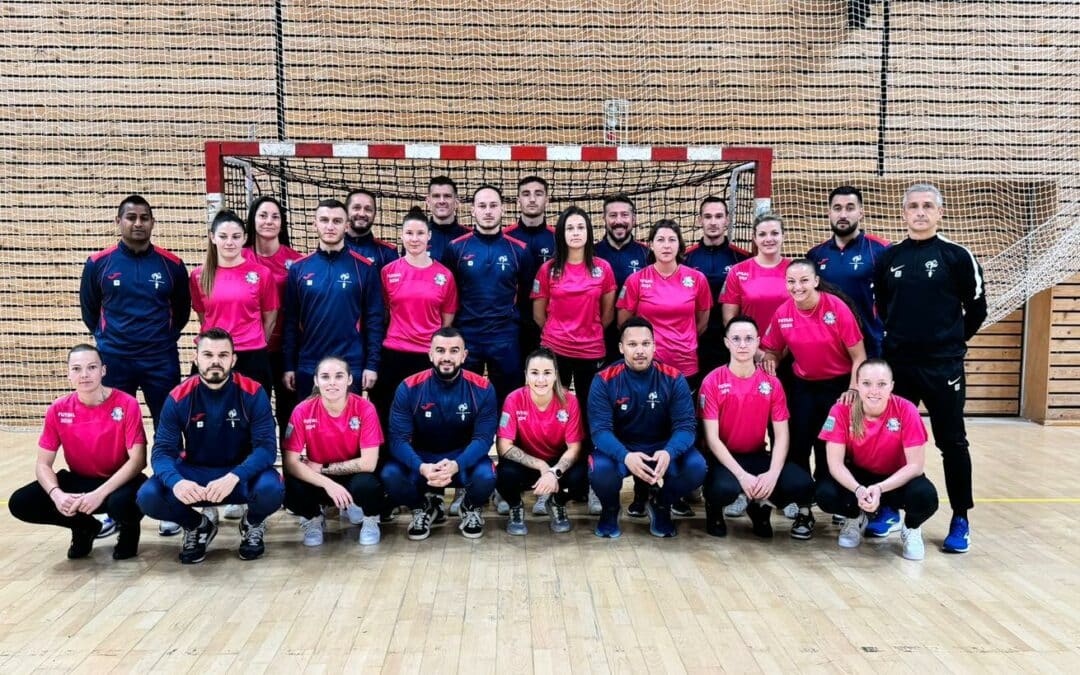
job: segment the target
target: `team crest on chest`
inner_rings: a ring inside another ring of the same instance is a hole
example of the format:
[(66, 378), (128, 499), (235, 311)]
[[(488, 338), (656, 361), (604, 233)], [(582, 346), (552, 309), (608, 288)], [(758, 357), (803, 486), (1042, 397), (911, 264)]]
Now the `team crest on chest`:
[(284, 263), (284, 267), (287, 271), (288, 270), (292, 267), (294, 261), (292, 260), (286, 260)]
[(927, 277), (931, 279), (939, 264), (937, 260), (930, 260), (925, 263), (925, 268), (927, 272)]
[(683, 286), (687, 288), (693, 288), (695, 285), (695, 279), (691, 276), (684, 276), (681, 281)]
[(836, 315), (830, 311), (826, 311), (823, 317), (823, 321), (826, 325), (830, 325), (830, 326), (835, 324), (837, 320)]
[(634, 271), (636, 271), (640, 266), (640, 261), (639, 261), (635, 259), (629, 261), (629, 267)]
[(446, 285), (447, 281), (446, 275), (440, 272), (435, 275), (433, 280), (436, 285), (440, 287)]
[(651, 410), (652, 408), (654, 410), (659, 398), (657, 392), (654, 391), (649, 393), (647, 397), (648, 402)]
[(238, 420), (238, 413), (236, 409), (230, 409), (227, 414), (228, 421), (230, 425), (230, 427), (236, 429), (235, 425)]
[(566, 423), (569, 417), (567, 411), (564, 409), (560, 409), (556, 415), (556, 419), (561, 423)]
[(346, 289), (351, 281), (351, 275), (348, 273), (343, 273), (339, 275), (339, 280), (342, 289)]
[(253, 285), (259, 283), (259, 276), (257, 272), (253, 271), (249, 271), (245, 276), (245, 281), (249, 284)]
[(861, 254), (852, 257), (851, 262), (853, 270), (858, 270), (863, 258)]
[(155, 272), (150, 275), (150, 281), (154, 286), (155, 290), (159, 289), (164, 282), (163, 275), (159, 272)]
[(467, 403), (460, 403), (457, 409), (457, 413), (460, 417), (463, 422), (465, 421), (470, 411), (469, 410)]
[(887, 429), (892, 432), (896, 432), (900, 431), (901, 425), (899, 419), (895, 417), (892, 417), (887, 420), (886, 425)]
[(508, 257), (505, 255), (500, 255), (497, 259), (496, 263), (501, 271), (505, 271), (509, 264)]
[(765, 381), (758, 384), (758, 392), (763, 395), (770, 395), (773, 390), (771, 383)]
[(355, 431), (359, 430), (361, 425), (360, 420), (358, 416), (352, 416), (349, 420), (348, 425), (350, 430)]
[(121, 407), (118, 406), (113, 408), (110, 415), (112, 420), (119, 422), (124, 419), (124, 413)]
[(602, 269), (598, 266), (594, 266), (591, 271), (591, 277), (597, 279), (602, 278)]

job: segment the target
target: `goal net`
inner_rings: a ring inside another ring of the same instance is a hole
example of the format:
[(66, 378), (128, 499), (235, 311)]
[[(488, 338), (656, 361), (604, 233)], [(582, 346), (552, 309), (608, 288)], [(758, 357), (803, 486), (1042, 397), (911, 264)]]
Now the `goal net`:
[[(38, 425), (44, 406), (65, 389), (63, 351), (88, 336), (78, 314), (78, 278), (87, 255), (115, 243), (114, 210), (127, 193), (145, 194), (158, 217), (154, 239), (194, 267), (205, 255), (207, 140), (308, 144), (629, 147), (763, 147), (772, 149), (771, 205), (787, 219), (785, 253), (795, 256), (829, 235), (824, 202), (831, 188), (848, 183), (864, 189), (867, 231), (894, 240), (903, 236), (899, 204), (905, 185), (926, 179), (942, 186), (946, 202), (945, 235), (974, 249), (987, 271), (991, 330), (1010, 334), (973, 350), (989, 361), (970, 397), (1018, 398), (1021, 309), (1030, 296), (1073, 276), (1080, 267), (1080, 185), (1077, 3), (1046, 0), (931, 2), (924, 0), (732, 0), (728, 2), (583, 1), (407, 3), (366, 0), (238, 0), (149, 3), (132, 0), (25, 0), (0, 9), (0, 61), (0, 257), (8, 266), (0, 284), (0, 354), (6, 369), (0, 388), (0, 424)], [(525, 169), (555, 172), (555, 208), (581, 196), (596, 218), (595, 195), (619, 189), (641, 190), (639, 223), (671, 215), (692, 228), (691, 191), (715, 188), (691, 184), (713, 169), (697, 162), (635, 160), (568, 165), (429, 158), (410, 161), (335, 157), (275, 157), (238, 153), (250, 166), (227, 167), (221, 203), (242, 209), (246, 170), (253, 190), (287, 197), (293, 227), (309, 221), (310, 200), (359, 184), (384, 194), (380, 222), (385, 229), (419, 196), (430, 172), (461, 173), (463, 187), (498, 166), (506, 187)], [(745, 185), (737, 162), (717, 179), (716, 190)], [(743, 228), (755, 200), (736, 189), (736, 222)], [(1057, 337), (1078, 331), (1074, 314), (1065, 311)]]
[(553, 226), (560, 210), (573, 203), (592, 213), (598, 237), (602, 230), (602, 204), (605, 196), (628, 194), (642, 216), (636, 233), (641, 237), (652, 221), (667, 217), (684, 224), (684, 238), (690, 243), (697, 237), (696, 216), (700, 202), (709, 195), (724, 198), (732, 215), (732, 238), (749, 242), (749, 229), (755, 214), (770, 210), (772, 150), (758, 147), (695, 147), (531, 146), (321, 143), (306, 144), (211, 142), (206, 144), (207, 212), (210, 217), (221, 207), (244, 213), (253, 200), (263, 195), (277, 196), (291, 216), (290, 236), (300, 250), (311, 250), (316, 244), (311, 226), (317, 202), (330, 197), (342, 199), (351, 189), (363, 186), (379, 198), (379, 214), (374, 233), (387, 241), (397, 242), (400, 219), (413, 205), (423, 205), (431, 177), (447, 175), (458, 184), (461, 222), (472, 222), (467, 215), (472, 190), (485, 183), (501, 187), (507, 203), (504, 224), (510, 224), (516, 216), (515, 188), (519, 179), (536, 174), (549, 182), (548, 224)]

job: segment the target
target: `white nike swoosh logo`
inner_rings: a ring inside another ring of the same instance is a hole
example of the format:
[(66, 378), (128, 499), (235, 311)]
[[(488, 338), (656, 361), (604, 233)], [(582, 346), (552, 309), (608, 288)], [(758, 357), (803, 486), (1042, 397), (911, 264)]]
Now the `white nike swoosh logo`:
[(906, 265), (900, 265), (902, 266), (894, 267), (890, 267), (890, 271), (892, 272), (895, 272), (900, 270)]
[(958, 383), (962, 377), (958, 377), (954, 380), (949, 380), (948, 383), (950, 385), (954, 385)]

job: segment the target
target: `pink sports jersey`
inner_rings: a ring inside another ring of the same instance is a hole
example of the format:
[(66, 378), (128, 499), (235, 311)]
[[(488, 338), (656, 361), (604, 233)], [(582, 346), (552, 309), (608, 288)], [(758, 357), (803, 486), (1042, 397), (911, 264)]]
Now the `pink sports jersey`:
[(381, 271), (383, 291), (390, 319), (383, 345), (390, 349), (403, 352), (424, 353), (428, 351), (432, 335), (442, 327), (442, 314), (455, 313), (458, 308), (458, 294), (453, 274), (438, 261), (425, 268), (417, 268), (410, 264), (406, 258), (400, 258), (384, 266)]
[(558, 278), (552, 278), (553, 261), (549, 260), (542, 265), (534, 281), (531, 298), (547, 298), (547, 316), (542, 332), (541, 343), (550, 348), (557, 354), (580, 359), (601, 359), (605, 354), (603, 327), (601, 320), (601, 296), (617, 289), (612, 267), (606, 261), (594, 257), (593, 267), (587, 271), (584, 263), (567, 263)]
[(676, 368), (685, 376), (694, 375), (698, 369), (697, 350), (698, 340), (695, 312), (710, 310), (713, 305), (706, 277), (697, 270), (680, 264), (674, 273), (667, 277), (659, 273), (654, 265), (650, 265), (628, 277), (616, 306), (648, 320), (653, 324), (657, 359)]
[(203, 267), (197, 267), (191, 272), (190, 283), (193, 310), (204, 315), (201, 329), (219, 327), (228, 331), (232, 337), (236, 351), (247, 351), (266, 348), (267, 342), (262, 323), (262, 313), (279, 309), (280, 300), (270, 272), (262, 265), (245, 259), (239, 266), (228, 268), (217, 268), (212, 295), (209, 299), (204, 295), (200, 283)]
[[(284, 306), (285, 285), (289, 269), (294, 261), (304, 256), (287, 246), (282, 245), (272, 256), (262, 256), (250, 248), (243, 248), (243, 254), (244, 258), (260, 264), (270, 270), (273, 282), (279, 298), (279, 308)], [(273, 330), (267, 341), (267, 350), (271, 352), (279, 352), (282, 348), (283, 317), (279, 315)]]
[(350, 392), (343, 412), (337, 417), (332, 416), (318, 397), (309, 398), (301, 402), (292, 412), (283, 447), (287, 451), (298, 453), (305, 452), (311, 461), (323, 464), (348, 461), (360, 456), (362, 448), (377, 448), (383, 443), (383, 435), (375, 407), (368, 400)]
[(527, 387), (520, 387), (507, 396), (500, 419), (497, 437), (511, 440), (528, 454), (549, 462), (561, 456), (569, 443), (580, 442), (584, 437), (578, 401), (572, 393), (566, 392), (566, 403), (561, 405), (557, 398), (553, 398), (547, 409), (541, 412), (533, 401)]
[(730, 269), (723, 288), (718, 299), (719, 303), (739, 306), (739, 313), (750, 316), (756, 322), (759, 332), (763, 332), (769, 324), (776, 309), (786, 300), (790, 298), (786, 285), (786, 270), (791, 261), (785, 258), (774, 268), (763, 267), (752, 258), (736, 264)]
[(852, 362), (848, 349), (863, 340), (858, 323), (849, 307), (836, 296), (826, 293), (820, 293), (820, 299), (816, 308), (810, 311), (800, 310), (791, 297), (777, 309), (761, 340), (761, 348), (778, 353), (788, 346), (793, 357), (793, 370), (796, 375), (806, 380), (824, 380), (851, 374)]
[(128, 459), (128, 449), (138, 444), (146, 444), (140, 408), (135, 398), (117, 389), (113, 389), (112, 393), (100, 404), (91, 407), (81, 403), (76, 392), (66, 395), (53, 402), (47, 409), (43, 430), (39, 440), (39, 448), (55, 453), (62, 446), (65, 459), (71, 471), (82, 476), (105, 478), (112, 476)]
[(855, 466), (879, 475), (889, 476), (907, 464), (904, 449), (924, 445), (928, 439), (926, 429), (915, 405), (899, 396), (891, 395), (883, 414), (873, 421), (864, 421), (865, 434), (861, 439), (854, 439), (850, 427), (851, 406), (839, 403), (833, 405), (819, 435), (820, 440), (844, 444), (847, 449), (847, 457)]
[(699, 409), (703, 420), (718, 420), (719, 438), (732, 453), (749, 453), (761, 451), (765, 448), (765, 438), (769, 421), (779, 422), (789, 419), (785, 393), (779, 380), (758, 367), (750, 378), (742, 378), (735, 375), (728, 366), (721, 366), (707, 375), (703, 381), (699, 391)]

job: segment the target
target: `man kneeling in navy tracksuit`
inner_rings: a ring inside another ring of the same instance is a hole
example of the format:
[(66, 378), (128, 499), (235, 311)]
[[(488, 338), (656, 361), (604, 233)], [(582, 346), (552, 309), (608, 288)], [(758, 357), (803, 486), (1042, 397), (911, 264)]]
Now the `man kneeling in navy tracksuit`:
[(677, 533), (671, 515), (671, 504), (703, 484), (707, 468), (704, 458), (693, 446), (696, 428), (693, 400), (685, 377), (676, 369), (654, 361), (655, 344), (651, 322), (639, 317), (632, 317), (621, 326), (619, 348), (625, 359), (602, 370), (595, 376), (589, 395), (589, 422), (595, 449), (590, 459), (590, 482), (603, 507), (596, 531), (596, 536), (612, 538), (620, 536), (619, 517), (619, 494), (624, 478), (632, 474), (652, 486), (652, 496), (647, 507), (650, 517), (650, 532), (657, 537), (674, 537)]
[(284, 495), (281, 477), (275, 469), (277, 435), (268, 395), (256, 381), (231, 371), (236, 359), (231, 336), (221, 328), (212, 328), (198, 335), (196, 361), (199, 373), (174, 388), (165, 402), (155, 437), (151, 459), (154, 476), (139, 490), (137, 501), (143, 512), (151, 517), (177, 522), (185, 529), (180, 563), (197, 564), (205, 558), (207, 547), (217, 533), (217, 518), (201, 513), (192, 507), (222, 504), (247, 504), (247, 514), (241, 522), (240, 559), (253, 560), (264, 553), (265, 519), (281, 507)]
[(459, 529), (466, 538), (480, 538), (483, 534), (482, 505), (488, 501), (495, 487), (495, 469), (488, 455), (497, 429), (498, 406), (493, 385), (487, 378), (462, 368), (467, 356), (464, 339), (457, 329), (447, 327), (436, 331), (432, 338), (429, 355), (434, 367), (408, 377), (398, 386), (390, 413), (390, 449), (392, 457), (385, 465), (380, 476), (393, 504), (406, 504), (412, 511), (412, 521), (408, 530), (409, 540), (424, 540), (430, 535), (431, 525), (446, 521), (441, 497), (430, 493), (451, 486), (465, 489)]

